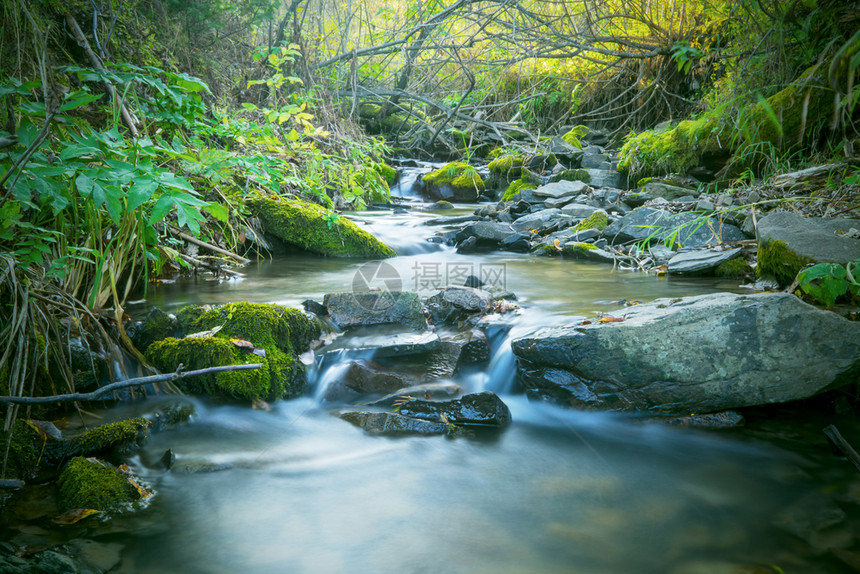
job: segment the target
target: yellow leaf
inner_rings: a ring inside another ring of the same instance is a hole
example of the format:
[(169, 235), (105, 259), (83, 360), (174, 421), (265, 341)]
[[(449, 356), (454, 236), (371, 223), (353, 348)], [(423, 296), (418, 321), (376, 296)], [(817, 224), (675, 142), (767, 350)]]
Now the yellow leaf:
[(52, 519), (51, 522), (61, 525), (70, 525), (76, 523), (82, 519), (94, 514), (98, 514), (102, 512), (101, 510), (91, 509), (84, 509), (81, 508), (70, 510)]
[(145, 499), (153, 495), (155, 493), (150, 489), (141, 485), (137, 482), (131, 476), (127, 477), (128, 482), (132, 485), (139, 494), (140, 498)]
[(619, 322), (623, 322), (624, 320), (623, 318), (607, 316), (605, 317), (601, 317), (597, 322), (604, 323)]

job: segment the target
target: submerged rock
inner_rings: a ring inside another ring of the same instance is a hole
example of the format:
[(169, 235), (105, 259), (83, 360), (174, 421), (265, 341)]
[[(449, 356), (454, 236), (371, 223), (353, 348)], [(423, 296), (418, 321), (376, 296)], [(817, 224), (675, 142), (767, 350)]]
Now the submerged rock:
[(384, 258), (395, 256), (395, 252), (389, 247), (348, 219), (318, 205), (297, 200), (277, 200), (265, 198), (247, 202), (250, 209), (260, 220), (266, 233), (275, 237), (286, 243), (320, 255), (336, 257)]
[(365, 411), (345, 411), (337, 414), (338, 417), (372, 434), (392, 435), (405, 434), (429, 434), (433, 435), (446, 434), (457, 429), (446, 423), (418, 419), (391, 412)]
[(433, 421), (440, 421), (453, 424), (503, 427), (511, 422), (510, 410), (495, 393), (488, 391), (469, 394), (458, 399), (437, 401), (432, 401), (420, 399), (411, 400), (402, 405), (399, 412), (403, 415)]
[(803, 399), (851, 381), (860, 371), (860, 325), (802, 302), (792, 295), (781, 293), (746, 295), (720, 293), (679, 299), (661, 299), (610, 314), (621, 321), (547, 329), (513, 341), (512, 348), (519, 360), (519, 372), (524, 385), (539, 395), (553, 395), (577, 407), (690, 414)]

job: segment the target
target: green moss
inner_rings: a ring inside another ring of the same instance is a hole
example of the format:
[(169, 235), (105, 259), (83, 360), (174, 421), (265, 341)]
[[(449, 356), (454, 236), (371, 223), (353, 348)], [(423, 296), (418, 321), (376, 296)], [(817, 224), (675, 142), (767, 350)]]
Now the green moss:
[(581, 126), (576, 126), (561, 136), (563, 140), (575, 148), (580, 149), (584, 146), (581, 141), (581, 138), (586, 136), (591, 131), (585, 126), (579, 125)]
[(553, 244), (550, 243), (538, 244), (533, 250), (532, 248), (532, 253), (539, 256), (558, 256), (561, 254), (561, 250)]
[(148, 438), (147, 431), (151, 426), (151, 422), (142, 418), (134, 418), (105, 424), (89, 430), (71, 440), (67, 455), (89, 455), (137, 444)]
[(589, 173), (586, 169), (577, 169), (575, 170), (565, 170), (552, 176), (549, 181), (551, 182), (566, 181), (581, 181), (584, 183), (591, 183), (591, 177)]
[(649, 183), (655, 180), (651, 177), (644, 177), (646, 178), (641, 178), (637, 183), (637, 188), (640, 188)]
[(455, 206), (453, 204), (447, 201), (443, 200), (439, 200), (433, 204), (433, 208), (436, 209), (451, 209)]
[(504, 148), (499, 147), (495, 147), (488, 152), (487, 157), (492, 160), (496, 159), (508, 153)]
[(270, 362), (274, 360), (276, 367), (283, 367), (283, 356), (271, 357), (268, 352), (266, 358), (243, 352), (227, 339), (216, 337), (180, 339), (169, 338), (152, 344), (145, 354), (154, 366), (163, 372), (173, 372), (181, 364), (185, 366), (185, 370), (193, 370), (211, 367), (241, 364), (262, 363), (261, 369), (219, 373), (182, 379), (176, 383), (183, 391), (194, 394), (253, 400), (260, 398), (268, 399), (277, 398), (277, 391), (284, 386), (282, 377), (273, 377), (270, 371)]
[(441, 190), (449, 187), (453, 192), (454, 198), (458, 200), (475, 200), (477, 196), (485, 191), (485, 184), (475, 168), (464, 162), (452, 162), (426, 175), (421, 179), (428, 185)]
[(758, 245), (756, 273), (760, 276), (772, 275), (782, 286), (791, 284), (801, 269), (811, 261), (798, 255), (789, 249), (783, 241), (763, 241)]
[[(14, 477), (24, 479), (29, 478), (36, 469), (43, 442), (38, 433), (24, 420), (17, 418), (12, 429), (12, 436), (7, 463), (6, 478)], [(8, 433), (2, 431), (0, 426), (0, 446), (5, 450), (8, 437)]]
[(125, 477), (121, 476), (115, 469), (97, 461), (93, 462), (82, 457), (75, 457), (70, 460), (63, 470), (58, 481), (62, 506), (66, 509), (86, 508), (107, 511), (117, 511), (139, 498), (139, 494)]
[(394, 256), (395, 252), (369, 233), (350, 221), (321, 206), (297, 200), (279, 200), (264, 198), (247, 202), (249, 207), (260, 219), (266, 232), (277, 237), (287, 243), (324, 256), (341, 257), (386, 258)]
[(364, 209), (368, 204), (377, 203), (391, 203), (389, 184), (383, 175), (377, 168), (378, 163), (360, 167), (351, 171), (347, 179), (347, 185), (345, 191), (345, 198), (352, 203), (355, 209)]
[[(187, 332), (199, 332), (221, 327), (214, 337), (198, 339), (166, 339), (151, 346), (146, 354), (156, 367), (165, 372), (175, 370), (180, 363), (185, 364), (187, 370), (215, 366), (254, 363), (258, 362), (264, 365), (263, 369), (220, 373), (215, 375), (180, 380), (180, 386), (190, 392), (252, 400), (258, 398), (269, 400), (301, 394), (305, 386), (304, 369), (296, 355), (307, 350), (311, 341), (320, 336), (320, 323), (300, 311), (278, 305), (238, 302), (207, 310), (202, 310), (194, 321), (188, 325)], [(249, 340), (254, 346), (265, 350), (265, 357), (247, 353), (230, 342), (232, 338)], [(184, 314), (191, 316), (197, 314), (189, 310)]]
[(685, 173), (688, 169), (700, 165), (703, 155), (729, 153), (734, 128), (729, 106), (721, 106), (693, 120), (685, 120), (672, 127), (668, 127), (646, 131), (629, 138), (623, 146), (619, 154), (619, 171), (628, 173), (631, 178), (647, 175), (656, 175), (668, 173)]
[(533, 189), (537, 187), (542, 183), (540, 177), (534, 174), (525, 168), (522, 168), (522, 173), (521, 178), (510, 183), (503, 195), (502, 200), (505, 201), (510, 201), (514, 195), (518, 193), (523, 189)]
[(752, 271), (748, 263), (742, 258), (736, 258), (722, 263), (714, 269), (714, 274), (716, 277), (731, 278), (735, 278), (742, 277), (748, 274)]
[(607, 213), (601, 210), (597, 210), (588, 217), (575, 226), (575, 231), (579, 231), (589, 229), (595, 229), (599, 231), (603, 231), (608, 226)]
[(374, 170), (376, 170), (384, 179), (389, 186), (393, 185), (397, 179), (397, 173), (396, 169), (382, 162), (378, 162), (373, 165)]
[(513, 179), (517, 179), (521, 177), (521, 169), (524, 163), (524, 157), (521, 155), (506, 155), (492, 161), (488, 166), (491, 174), (498, 175), (509, 181)]
[(205, 311), (204, 307), (189, 305), (181, 308), (176, 314), (179, 331), (185, 335), (201, 330), (196, 328), (196, 323)]

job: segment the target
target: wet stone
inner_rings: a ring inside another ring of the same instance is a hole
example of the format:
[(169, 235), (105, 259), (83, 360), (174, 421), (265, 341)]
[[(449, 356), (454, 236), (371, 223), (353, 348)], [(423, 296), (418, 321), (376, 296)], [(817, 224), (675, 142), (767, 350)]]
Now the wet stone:
[(324, 305), (328, 310), (333, 322), (341, 328), (372, 325), (391, 324), (406, 325), (415, 329), (423, 329), (426, 325), (420, 299), (417, 293), (404, 291), (355, 291), (325, 294)]
[(500, 427), (508, 425), (511, 421), (510, 411), (496, 394), (488, 391), (473, 393), (454, 400), (432, 401), (418, 399), (407, 402), (401, 407), (399, 412), (403, 415), (433, 421), (446, 421), (451, 424), (493, 426)]

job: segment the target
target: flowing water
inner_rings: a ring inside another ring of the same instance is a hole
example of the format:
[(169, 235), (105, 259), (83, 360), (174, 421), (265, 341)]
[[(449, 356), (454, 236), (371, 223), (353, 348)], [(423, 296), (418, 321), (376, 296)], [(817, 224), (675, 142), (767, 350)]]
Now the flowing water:
[[(546, 325), (562, 324), (619, 307), (620, 302), (742, 289), (736, 283), (704, 279), (659, 278), (598, 264), (504, 253), (461, 255), (446, 246), (426, 241), (438, 229), (423, 224), (428, 218), (470, 212), (466, 209), (435, 213), (367, 212), (355, 219), (396, 248), (400, 255), (389, 261), (404, 289), (431, 294), (439, 284), (482, 273), (519, 296), (520, 314), (506, 318), (512, 329), (490, 331), (494, 357), (484, 371), (463, 373), (456, 381), (469, 390), (494, 389), (512, 409), (513, 425), (499, 434), (469, 440), (438, 437), (373, 437), (332, 416), (317, 397), (337, 366), (314, 370), (307, 397), (275, 404), (270, 412), (193, 400), (198, 413), (190, 423), (154, 435), (129, 464), (159, 492), (147, 509), (86, 528), (67, 527), (66, 537), (78, 536), (121, 548), (121, 561), (111, 572), (204, 574), (249, 573), (707, 573), (742, 572), (731, 565), (760, 567), (760, 572), (842, 572), (827, 548), (853, 545), (860, 482), (850, 465), (831, 456), (819, 431), (828, 421), (808, 421), (803, 425), (763, 419), (750, 429), (719, 432), (682, 429), (615, 414), (578, 412), (530, 402), (517, 392), (509, 338)], [(183, 304), (216, 304), (242, 300), (298, 305), (302, 300), (352, 288), (360, 262), (293, 256), (259, 262), (242, 271), (244, 278), (224, 281), (186, 279), (152, 289), (136, 314), (154, 305), (173, 312)], [(836, 526), (815, 522), (835, 499), (849, 514)], [(164, 398), (116, 408), (103, 414), (116, 417), (152, 407)], [(158, 461), (168, 448), (176, 454), (175, 468), (166, 472)]]

